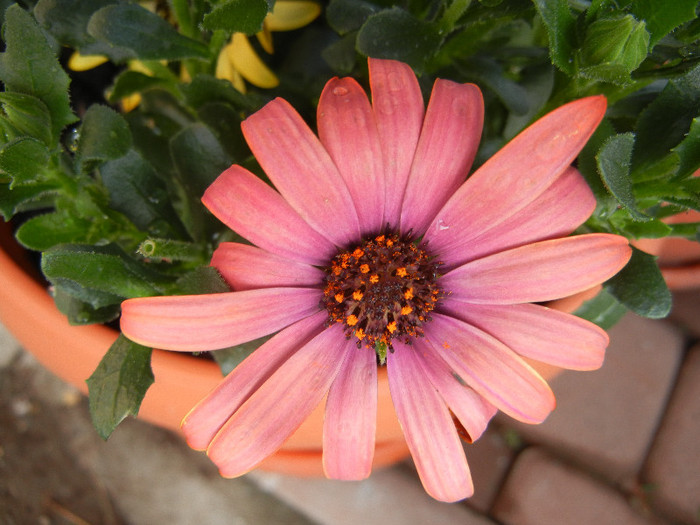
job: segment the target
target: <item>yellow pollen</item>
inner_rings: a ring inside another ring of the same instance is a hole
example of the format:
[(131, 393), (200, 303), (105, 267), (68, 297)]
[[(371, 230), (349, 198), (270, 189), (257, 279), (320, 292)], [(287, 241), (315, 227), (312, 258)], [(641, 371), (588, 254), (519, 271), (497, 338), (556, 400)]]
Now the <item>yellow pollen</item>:
[(354, 334), (360, 341), (363, 340), (366, 336), (363, 329), (361, 328), (354, 332)]
[(370, 268), (368, 264), (364, 264), (359, 267), (361, 273), (368, 273), (370, 270)]
[(376, 284), (379, 280), (379, 276), (375, 274), (371, 276), (370, 277), (370, 281), (372, 284)]
[(346, 324), (349, 326), (354, 326), (358, 321), (357, 317), (354, 315), (349, 315), (346, 320)]
[(408, 300), (412, 299), (414, 297), (413, 288), (411, 288), (413, 287), (409, 288), (405, 291), (404, 296), (405, 299)]
[(394, 333), (395, 332), (397, 328), (397, 324), (396, 321), (392, 321), (392, 322), (387, 324), (387, 331), (388, 329), (390, 333)]
[(378, 235), (375, 239), (376, 242), (380, 243), (384, 242), (385, 238), (384, 234), (379, 236)]
[(342, 303), (344, 299), (344, 295), (341, 293), (337, 293), (334, 297), (337, 303)]
[(363, 256), (365, 252), (360, 248), (356, 248), (353, 253), (353, 257), (356, 259), (360, 259)]
[(397, 276), (402, 277), (406, 277), (407, 275), (407, 271), (405, 267), (401, 267), (396, 270), (396, 272)]
[(406, 315), (410, 314), (413, 310), (413, 308), (409, 306), (403, 306), (401, 310), (401, 315)]
[(388, 239), (386, 243), (387, 247), (392, 247), (394, 243), (391, 239)]
[(356, 290), (353, 294), (353, 299), (357, 301), (358, 301), (362, 300), (363, 296), (363, 294), (360, 290)]

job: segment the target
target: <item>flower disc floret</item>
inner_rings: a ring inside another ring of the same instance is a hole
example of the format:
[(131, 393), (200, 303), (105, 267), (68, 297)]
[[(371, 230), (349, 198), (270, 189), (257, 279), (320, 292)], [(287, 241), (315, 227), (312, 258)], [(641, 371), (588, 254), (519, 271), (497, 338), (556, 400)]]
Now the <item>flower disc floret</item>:
[(380, 353), (393, 349), (392, 340), (396, 339), (410, 345), (412, 338), (423, 336), (422, 325), (430, 320), (430, 312), (434, 310), (442, 294), (437, 282), (440, 263), (409, 237), (402, 237), (397, 234), (383, 234), (369, 239), (348, 250), (343, 250), (334, 257), (327, 268), (322, 306), (329, 312), (329, 323), (342, 323), (347, 338), (356, 338), (358, 347), (363, 345), (376, 349)]

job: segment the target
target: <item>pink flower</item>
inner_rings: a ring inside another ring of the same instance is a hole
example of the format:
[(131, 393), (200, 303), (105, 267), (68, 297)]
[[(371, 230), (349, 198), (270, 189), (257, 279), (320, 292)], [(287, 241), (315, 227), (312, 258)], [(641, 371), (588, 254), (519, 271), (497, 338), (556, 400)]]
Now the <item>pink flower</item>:
[(227, 347), (278, 332), (234, 370), (182, 422), (190, 446), (206, 450), (225, 477), (241, 476), (277, 450), (326, 395), (323, 462), (329, 478), (364, 479), (371, 470), (376, 422), (377, 355), (386, 360), (392, 399), (424, 487), (436, 500), (453, 501), (472, 495), (472, 483), (453, 415), (473, 441), (479, 437), (497, 409), (523, 422), (540, 423), (556, 405), (548, 384), (523, 360), (523, 356), (570, 369), (595, 369), (601, 365), (608, 339), (604, 331), (585, 320), (534, 304), (570, 295), (607, 280), (624, 266), (632, 253), (625, 238), (606, 234), (569, 235), (588, 218), (597, 203), (572, 162), (602, 119), (606, 106), (604, 97), (584, 98), (555, 110), (521, 133), (467, 179), (479, 142), (483, 119), (483, 100), (477, 86), (437, 79), (426, 110), (412, 69), (399, 62), (369, 59), (371, 103), (358, 83), (349, 78), (329, 80), (318, 104), (318, 138), (285, 100), (275, 99), (243, 123), (244, 136), (276, 190), (236, 164), (224, 172), (205, 193), (202, 201), (218, 218), (253, 244), (222, 243), (211, 261), (234, 290), (226, 294), (131, 299), (123, 303), (122, 330), (130, 338), (145, 345), (181, 351), (200, 351)]

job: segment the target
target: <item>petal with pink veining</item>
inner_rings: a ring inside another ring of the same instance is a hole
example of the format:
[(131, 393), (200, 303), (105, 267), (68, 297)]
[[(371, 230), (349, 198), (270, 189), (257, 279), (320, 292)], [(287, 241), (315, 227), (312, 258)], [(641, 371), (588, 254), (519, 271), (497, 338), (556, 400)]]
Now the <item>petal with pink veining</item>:
[(246, 473), (279, 448), (288, 437), (295, 431), (322, 400), (336, 376), (347, 353), (356, 349), (345, 340), (340, 324), (334, 324), (300, 348), (265, 381), (232, 416), (216, 435), (207, 450), (210, 459), (219, 467), (221, 475), (225, 477), (235, 477)]
[(606, 105), (604, 96), (595, 96), (578, 100), (565, 105), (544, 116), (514, 138), (485, 163), (454, 193), (446, 204), (436, 215), (426, 232), (425, 238), (436, 253), (447, 253), (456, 245), (463, 246), (486, 230), (505, 220), (524, 208), (552, 184), (553, 180), (569, 166), (588, 140), (604, 116)]
[(483, 398), (465, 383), (454, 373), (443, 359), (429, 348), (423, 348), (430, 345), (421, 339), (416, 339), (414, 343), (416, 355), (421, 361), (423, 369), (450, 409), (457, 418), (468, 434), (470, 442), (476, 441), (482, 434), (497, 411), (496, 407)]
[(219, 430), (236, 410), (297, 350), (322, 331), (327, 317), (326, 312), (319, 312), (284, 329), (258, 348), (241, 363), (185, 416), (181, 427), (189, 445), (196, 450), (205, 450)]
[(218, 218), (233, 230), (261, 248), (294, 261), (316, 264), (325, 264), (335, 251), (334, 245), (310, 227), (289, 205), (280, 194), (257, 177), (242, 167), (234, 165), (220, 175), (206, 191), (202, 199), (206, 207)]
[(495, 305), (481, 305), (469, 303), (448, 296), (440, 305), (440, 311), (475, 326), (504, 343), (521, 356), (569, 369), (582, 370), (595, 370), (602, 365), (609, 339), (605, 331), (596, 325), (579, 317), (533, 304)]
[(346, 246), (360, 238), (360, 229), (357, 214), (347, 187), (331, 158), (317, 137), (299, 115), (285, 100), (277, 98), (246, 119), (241, 125), (245, 138), (259, 163), (275, 186), (295, 211), (313, 228), (338, 246)]
[(484, 116), (483, 98), (478, 87), (472, 84), (461, 84), (439, 78), (434, 85), (417, 146), (403, 200), (401, 212), (401, 230), (406, 233), (410, 230), (419, 235), (424, 232), (437, 212), (466, 178), (475, 156), (480, 140)]
[(319, 138), (333, 160), (348, 187), (353, 200), (360, 224), (360, 230), (363, 235), (379, 233), (384, 225), (385, 180), (379, 136), (372, 108), (362, 87), (352, 78), (336, 78), (329, 81), (322, 92), (318, 106), (317, 117)]
[(220, 273), (231, 287), (235, 291), (275, 287), (309, 287), (320, 286), (323, 281), (324, 275), (323, 271), (306, 263), (296, 262), (254, 246), (230, 242), (223, 242), (214, 252), (211, 263)]
[(625, 266), (631, 255), (631, 249), (626, 238), (609, 234), (588, 234), (533, 243), (469, 262), (449, 272), (440, 278), (441, 286), (456, 298), (469, 302), (487, 304), (508, 304), (547, 301), (570, 295), (585, 290), (610, 278)]
[(448, 250), (440, 253), (440, 260), (444, 263), (443, 269), (450, 269), (475, 259), (501, 251), (530, 243), (569, 235), (588, 218), (595, 208), (596, 199), (582, 175), (575, 168), (570, 167), (548, 188), (526, 207), (492, 228), (483, 230), (478, 237), (462, 242), (461, 238), (455, 240)]
[(338, 375), (331, 386), (326, 403), (323, 433), (323, 466), (326, 476), (333, 479), (352, 480), (366, 479), (370, 474), (374, 455), (377, 418), (377, 373), (376, 352), (365, 347), (359, 348), (351, 341), (347, 341), (352, 347), (347, 352), (346, 358)]
[(457, 501), (473, 495), (473, 484), (463, 448), (447, 406), (427, 377), (413, 348), (402, 343), (394, 343), (395, 351), (387, 354), (387, 370), (391, 396), (409, 448), (424, 488), (433, 498), (447, 502)]
[(369, 76), (372, 95), (372, 106), (376, 119), (383, 159), (386, 190), (385, 222), (394, 228), (398, 228), (403, 197), (423, 121), (425, 109), (420, 87), (414, 73), (408, 65), (397, 61), (369, 58)]
[(224, 348), (250, 341), (275, 332), (303, 318), (318, 312), (322, 290), (306, 288), (268, 288), (264, 289), (201, 295), (147, 297), (125, 300), (122, 305), (121, 330), (129, 339), (146, 346), (181, 351), (204, 351)]
[(430, 352), (425, 355), (426, 360), (439, 356), (445, 361), (459, 378), (503, 412), (520, 421), (528, 423), (541, 423), (555, 407), (554, 395), (545, 381), (520, 357), (502, 343), (486, 333), (457, 319), (440, 314), (433, 314), (431, 322), (425, 325), (426, 338), (431, 344), (425, 346)]

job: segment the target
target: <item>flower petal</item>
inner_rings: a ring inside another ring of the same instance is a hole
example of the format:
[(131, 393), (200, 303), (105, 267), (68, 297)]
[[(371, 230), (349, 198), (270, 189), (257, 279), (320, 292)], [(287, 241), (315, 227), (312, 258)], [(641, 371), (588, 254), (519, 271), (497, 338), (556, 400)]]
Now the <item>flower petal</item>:
[(395, 351), (387, 354), (387, 370), (391, 396), (409, 448), (425, 490), (434, 498), (441, 501), (452, 502), (471, 496), (473, 492), (473, 486), (464, 451), (451, 416), (444, 402), (427, 377), (413, 348), (400, 343), (394, 343)]
[(265, 250), (295, 261), (321, 265), (326, 264), (335, 252), (335, 246), (310, 227), (289, 205), (280, 194), (257, 177), (240, 166), (234, 165), (222, 173), (209, 187), (202, 198), (204, 205), (220, 220), (243, 237)]
[(469, 302), (487, 304), (506, 304), (547, 301), (576, 293), (607, 280), (624, 267), (632, 254), (627, 239), (621, 236), (608, 234), (589, 234), (538, 242), (512, 249), (469, 262), (447, 273), (440, 279), (442, 286), (457, 298)]
[(344, 338), (341, 325), (335, 324), (322, 332), (298, 350), (265, 381), (232, 416), (216, 435), (207, 450), (210, 459), (219, 467), (221, 475), (225, 477), (235, 477), (246, 473), (279, 448), (288, 437), (295, 431), (322, 400), (336, 376), (347, 353), (357, 349)]
[(233, 242), (223, 242), (214, 252), (211, 263), (221, 274), (234, 291), (239, 291), (259, 288), (282, 287), (311, 287), (318, 286), (323, 282), (324, 274), (322, 270), (310, 265), (290, 260), (257, 247)]
[(336, 78), (329, 81), (322, 92), (318, 106), (318, 132), (321, 141), (331, 156), (346, 184), (352, 197), (363, 235), (379, 233), (384, 225), (385, 180), (378, 132), (373, 112), (366, 95), (361, 86), (352, 78)]
[(403, 197), (424, 117), (424, 104), (419, 84), (413, 71), (408, 65), (397, 61), (368, 58), (372, 100), (372, 107), (375, 114), (382, 152), (386, 190), (385, 222), (392, 228), (398, 228)]
[(346, 358), (337, 377), (331, 386), (326, 403), (323, 433), (323, 467), (327, 478), (347, 480), (362, 480), (370, 475), (374, 453), (377, 418), (377, 373), (376, 352), (365, 347), (358, 348), (348, 349)]
[(228, 60), (229, 60), (233, 69), (237, 71), (250, 83), (258, 87), (270, 89), (279, 85), (279, 79), (258, 55), (255, 51), (247, 36), (242, 33), (234, 33), (231, 40), (231, 45), (224, 48), (223, 52), (227, 53)]
[(470, 442), (476, 441), (482, 434), (497, 411), (496, 407), (490, 403), (459, 379), (441, 357), (430, 348), (428, 343), (421, 339), (416, 339), (414, 343), (416, 355), (421, 361), (421, 366), (440, 395), (457, 418), (468, 434)]
[(440, 305), (440, 311), (475, 326), (504, 343), (517, 353), (522, 356), (564, 368), (579, 370), (595, 370), (602, 365), (609, 339), (605, 331), (593, 323), (575, 316), (534, 304), (496, 305), (485, 305), (471, 304), (448, 296)]
[(305, 288), (268, 288), (246, 291), (199, 295), (146, 297), (126, 300), (122, 304), (121, 330), (129, 339), (146, 346), (179, 351), (204, 351), (224, 348), (253, 340), (277, 331), (301, 319), (318, 312), (322, 290)]
[(508, 249), (543, 240), (566, 236), (570, 234), (588, 218), (595, 208), (596, 199), (582, 175), (574, 167), (568, 167), (560, 177), (538, 197), (528, 205), (492, 228), (484, 230), (475, 238), (463, 243), (461, 238), (456, 239), (445, 252), (440, 253), (440, 260), (444, 263), (443, 269), (449, 269), (478, 258)]
[(606, 103), (604, 96), (594, 96), (571, 102), (544, 116), (514, 138), (484, 164), (455, 192), (447, 203), (437, 214), (427, 230), (425, 238), (436, 253), (447, 253), (454, 244), (462, 245), (479, 236), (482, 232), (505, 220), (526, 206), (551, 185), (553, 180), (569, 166), (595, 130), (605, 113)]
[(288, 31), (300, 28), (306, 26), (321, 14), (321, 7), (317, 2), (310, 0), (286, 0), (275, 3), (272, 10), (265, 18), (264, 23), (270, 31)]
[(339, 246), (348, 246), (360, 238), (359, 222), (349, 191), (331, 158), (318, 139), (295, 110), (283, 99), (277, 98), (249, 117), (242, 124), (243, 133), (256, 158), (270, 179), (294, 210), (314, 229)]
[(484, 116), (483, 98), (478, 87), (472, 84), (461, 84), (439, 78), (434, 85), (417, 146), (403, 200), (401, 214), (401, 229), (404, 233), (411, 230), (416, 234), (422, 234), (428, 226), (437, 212), (466, 178), (475, 156), (479, 144)]
[(189, 445), (196, 450), (205, 450), (219, 430), (236, 410), (297, 350), (322, 331), (327, 317), (326, 312), (319, 312), (284, 329), (259, 347), (242, 362), (213, 390), (194, 407), (183, 419), (181, 427)]
[(431, 345), (425, 345), (434, 353), (425, 355), (426, 361), (436, 355), (441, 356), (459, 378), (503, 412), (520, 421), (527, 423), (541, 423), (555, 407), (555, 401), (552, 391), (544, 380), (521, 358), (502, 343), (478, 329), (457, 319), (439, 314), (433, 314), (431, 322), (425, 325), (425, 334)]

